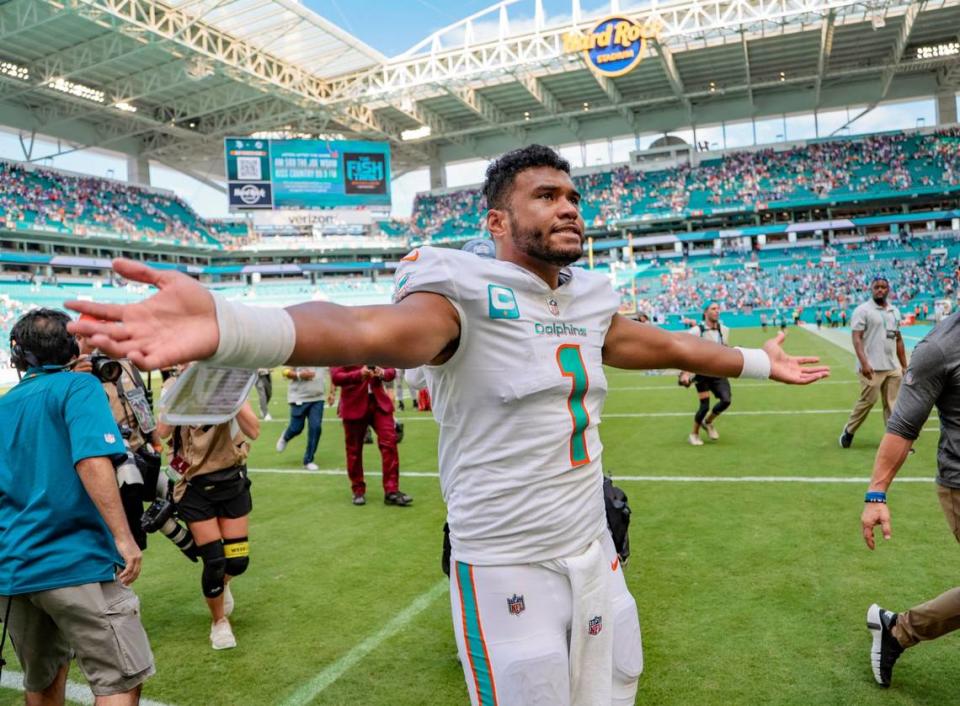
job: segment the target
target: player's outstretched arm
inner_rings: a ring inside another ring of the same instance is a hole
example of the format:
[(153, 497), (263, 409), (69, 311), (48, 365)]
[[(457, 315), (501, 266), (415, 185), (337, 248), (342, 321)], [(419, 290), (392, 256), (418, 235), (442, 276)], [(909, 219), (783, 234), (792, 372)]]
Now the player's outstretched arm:
[[(186, 362), (208, 359), (224, 347), (225, 324), (235, 328), (228, 333), (234, 357), (243, 357), (243, 345), (264, 347), (261, 342), (280, 335), (279, 330), (252, 328), (245, 317), (235, 317), (227, 324), (218, 318), (218, 306), (210, 292), (198, 282), (181, 273), (156, 270), (134, 261), (118, 258), (113, 269), (124, 278), (156, 286), (159, 292), (141, 302), (123, 305), (76, 301), (66, 302), (68, 308), (103, 320), (72, 322), (68, 328), (72, 332), (90, 336), (92, 344), (113, 357), (127, 357), (142, 369), (155, 369)], [(295, 340), (286, 361), (270, 362), (317, 366), (343, 365), (365, 362), (401, 367), (413, 367), (427, 363), (443, 353), (459, 337), (459, 319), (455, 309), (443, 296), (417, 292), (396, 305), (348, 307), (322, 302), (313, 302), (288, 308)], [(260, 322), (270, 311), (250, 307), (247, 311), (257, 311)]]
[[(745, 356), (741, 351), (680, 332), (668, 332), (649, 324), (641, 324), (616, 314), (606, 336), (603, 352), (604, 364), (627, 369), (652, 369), (673, 368), (718, 377), (739, 377), (744, 371)], [(764, 343), (763, 350), (769, 358), (769, 379), (792, 384), (809, 384), (829, 375), (829, 367), (814, 365), (820, 361), (818, 357), (790, 356), (781, 347), (786, 334), (782, 333)]]

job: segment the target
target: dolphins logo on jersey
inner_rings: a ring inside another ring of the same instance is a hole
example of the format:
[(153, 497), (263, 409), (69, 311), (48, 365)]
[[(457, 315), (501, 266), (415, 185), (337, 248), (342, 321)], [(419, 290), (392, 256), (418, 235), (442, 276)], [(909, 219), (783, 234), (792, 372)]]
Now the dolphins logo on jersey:
[(508, 287), (492, 284), (488, 284), (488, 310), (490, 319), (520, 319), (520, 314), (516, 298), (513, 290)]

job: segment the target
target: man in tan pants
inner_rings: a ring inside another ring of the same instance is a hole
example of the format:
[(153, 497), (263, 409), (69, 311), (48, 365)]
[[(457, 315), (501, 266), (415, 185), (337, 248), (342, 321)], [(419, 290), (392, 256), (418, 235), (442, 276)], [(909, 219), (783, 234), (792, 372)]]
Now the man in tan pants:
[[(939, 411), (940, 432), (936, 491), (952, 535), (960, 542), (960, 390), (956, 374), (960, 356), (960, 313), (946, 318), (918, 344), (904, 378), (903, 388), (878, 451), (861, 518), (864, 539), (871, 550), (875, 547), (874, 528), (881, 524), (884, 540), (891, 537), (890, 513), (886, 503), (886, 493), (935, 405)], [(871, 660), (876, 682), (885, 687), (890, 685), (893, 667), (902, 652), (922, 641), (935, 639), (960, 628), (960, 587), (954, 587), (929, 600), (898, 614), (874, 604), (867, 611), (867, 625), (873, 637)]]
[(884, 423), (888, 421), (899, 391), (903, 372), (907, 365), (906, 354), (899, 328), (900, 314), (896, 308), (887, 303), (889, 284), (884, 276), (876, 276), (871, 283), (872, 299), (859, 305), (854, 311), (851, 322), (853, 346), (858, 359), (858, 375), (861, 385), (860, 396), (839, 438), (841, 448), (849, 448), (857, 431), (875, 404), (878, 398), (882, 399)]

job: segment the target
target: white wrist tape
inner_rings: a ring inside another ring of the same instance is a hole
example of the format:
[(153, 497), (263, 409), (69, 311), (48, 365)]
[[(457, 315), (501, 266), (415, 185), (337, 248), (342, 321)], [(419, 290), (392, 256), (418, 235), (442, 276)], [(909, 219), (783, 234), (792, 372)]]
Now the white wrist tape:
[(771, 369), (771, 363), (768, 354), (762, 349), (735, 347), (743, 355), (743, 367), (738, 377), (741, 378), (766, 379), (770, 377)]
[(256, 307), (228, 301), (214, 294), (220, 339), (216, 353), (205, 362), (210, 365), (247, 369), (276, 367), (286, 362), (292, 354), (297, 339), (293, 319), (285, 309), (273, 307)]

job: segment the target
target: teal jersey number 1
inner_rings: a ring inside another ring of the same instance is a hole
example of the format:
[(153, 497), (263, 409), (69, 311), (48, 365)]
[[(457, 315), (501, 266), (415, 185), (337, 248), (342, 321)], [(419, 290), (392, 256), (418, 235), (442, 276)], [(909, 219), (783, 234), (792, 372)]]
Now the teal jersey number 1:
[(556, 355), (558, 365), (563, 376), (571, 378), (571, 390), (568, 400), (568, 408), (572, 419), (573, 429), (570, 440), (570, 460), (573, 467), (585, 464), (590, 461), (586, 440), (585, 430), (589, 424), (589, 415), (584, 404), (584, 400), (589, 387), (589, 380), (584, 364), (579, 345), (565, 344), (558, 347)]

